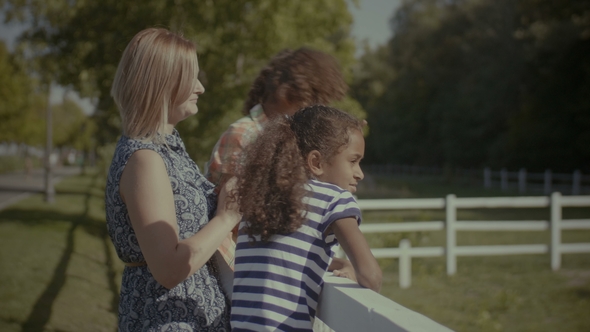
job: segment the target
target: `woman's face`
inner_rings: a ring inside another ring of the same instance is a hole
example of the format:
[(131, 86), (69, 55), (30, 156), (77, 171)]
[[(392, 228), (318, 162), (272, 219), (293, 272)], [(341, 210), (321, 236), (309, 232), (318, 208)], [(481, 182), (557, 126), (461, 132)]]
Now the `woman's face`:
[(205, 90), (203, 86), (199, 80), (197, 80), (197, 83), (188, 99), (174, 109), (174, 111), (169, 114), (169, 123), (175, 125), (179, 122), (191, 116), (196, 114), (198, 111), (197, 102), (199, 97)]

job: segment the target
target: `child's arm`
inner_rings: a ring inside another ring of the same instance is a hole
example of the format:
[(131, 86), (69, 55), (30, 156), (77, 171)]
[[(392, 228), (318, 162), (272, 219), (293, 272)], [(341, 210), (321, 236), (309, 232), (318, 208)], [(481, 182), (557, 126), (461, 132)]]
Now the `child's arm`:
[(376, 260), (372, 254), (364, 236), (359, 229), (357, 220), (352, 217), (337, 220), (331, 225), (338, 241), (349, 258), (355, 272), (358, 283), (362, 286), (373, 290), (379, 292), (382, 280), (382, 272)]

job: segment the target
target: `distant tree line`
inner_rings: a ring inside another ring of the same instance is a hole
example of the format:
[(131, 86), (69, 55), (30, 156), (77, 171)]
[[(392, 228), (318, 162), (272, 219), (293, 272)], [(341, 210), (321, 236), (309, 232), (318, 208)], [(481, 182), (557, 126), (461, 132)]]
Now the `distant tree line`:
[(590, 0), (406, 0), (390, 20), (393, 36), (387, 45), (366, 52), (355, 70), (352, 94), (367, 111), (370, 132), (367, 138), (367, 162), (408, 164), (425, 166), (460, 167), (526, 168), (531, 171), (542, 171), (548, 168), (558, 172), (570, 172), (577, 169), (590, 173)]

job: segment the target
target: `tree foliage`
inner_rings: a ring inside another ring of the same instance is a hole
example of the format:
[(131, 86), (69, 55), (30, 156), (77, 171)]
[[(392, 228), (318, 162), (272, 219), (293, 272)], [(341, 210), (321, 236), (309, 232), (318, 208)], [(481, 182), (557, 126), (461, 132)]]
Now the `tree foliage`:
[(93, 143), (93, 137), (96, 133), (95, 126), (88, 116), (84, 114), (79, 105), (70, 99), (64, 98), (63, 103), (52, 106), (53, 144), (56, 148), (69, 147), (82, 151), (86, 151)]
[[(268, 0), (201, 0), (197, 1), (177, 0), (148, 0), (140, 2), (128, 0), (79, 1), (55, 0), (9, 0), (10, 8), (7, 19), (32, 18), (33, 26), (21, 38), (22, 43), (45, 63), (40, 69), (50, 72), (59, 84), (70, 86), (83, 96), (98, 99), (95, 118), (100, 129), (97, 134), (100, 143), (112, 142), (120, 134), (119, 117), (109, 93), (112, 81), (120, 56), (127, 43), (136, 33), (144, 28), (158, 26), (181, 32), (197, 42), (202, 81), (207, 91), (199, 100), (200, 114), (182, 122), (179, 126), (190, 154), (199, 161), (206, 161), (213, 145), (226, 125), (239, 117), (239, 111), (252, 81), (269, 58), (282, 49), (310, 46), (335, 55), (350, 79), (353, 61), (354, 45), (348, 35), (352, 19), (344, 0), (290, 1)], [(350, 99), (346, 104), (360, 111), (360, 106)]]
[(387, 45), (368, 53), (361, 61), (352, 91), (367, 111), (371, 130), (368, 140), (368, 159), (377, 162), (393, 162), (424, 165), (475, 167), (487, 166), (570, 171), (576, 168), (590, 170), (590, 42), (590, 1), (550, 0), (407, 0), (390, 20), (394, 35)]
[(44, 110), (45, 104), (43, 95), (35, 94), (35, 81), (30, 78), (20, 63), (8, 50), (4, 43), (0, 41), (0, 142), (7, 141), (19, 142), (31, 145), (38, 145), (43, 141), (44, 127)]

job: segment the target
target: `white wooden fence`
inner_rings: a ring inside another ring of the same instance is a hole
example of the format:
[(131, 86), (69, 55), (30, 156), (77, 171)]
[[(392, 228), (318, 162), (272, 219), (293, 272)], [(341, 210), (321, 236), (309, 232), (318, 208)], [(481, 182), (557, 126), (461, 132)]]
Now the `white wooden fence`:
[(343, 332), (371, 331), (378, 332), (382, 331), (395, 332), (451, 332), (452, 330), (419, 313), (406, 308), (395, 302), (369, 289), (363, 288), (356, 283), (345, 278), (331, 276), (331, 271), (324, 276), (324, 284), (319, 300), (317, 314), (313, 330), (317, 332), (330, 332), (334, 331)]
[[(446, 247), (411, 247), (409, 240), (403, 238), (398, 248), (381, 248), (371, 249), (376, 258), (399, 258), (399, 283), (401, 288), (408, 288), (411, 284), (411, 258), (416, 257), (429, 257), (446, 256), (446, 273), (451, 276), (457, 272), (457, 257), (463, 256), (505, 255), (524, 254), (551, 254), (551, 269), (556, 270), (560, 269), (562, 255), (572, 253), (590, 253), (590, 243), (561, 243), (561, 230), (590, 229), (590, 219), (562, 220), (562, 207), (590, 207), (590, 196), (563, 196), (557, 192), (549, 196), (525, 197), (457, 198), (454, 194), (447, 195), (446, 199), (440, 198), (418, 199), (380, 199), (358, 200), (362, 211), (377, 210), (435, 209), (446, 209), (446, 221), (361, 224), (361, 232), (366, 233), (433, 231), (446, 230)], [(551, 230), (551, 245), (543, 244), (464, 246), (457, 246), (456, 239), (458, 231), (544, 231)], [(469, 208), (542, 208), (550, 207), (550, 220), (486, 221), (457, 220), (457, 210)]]

